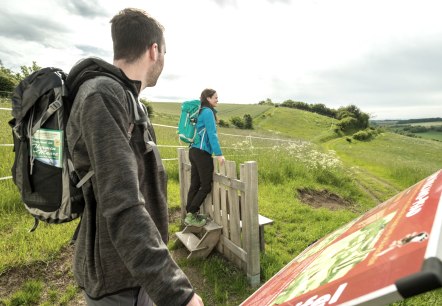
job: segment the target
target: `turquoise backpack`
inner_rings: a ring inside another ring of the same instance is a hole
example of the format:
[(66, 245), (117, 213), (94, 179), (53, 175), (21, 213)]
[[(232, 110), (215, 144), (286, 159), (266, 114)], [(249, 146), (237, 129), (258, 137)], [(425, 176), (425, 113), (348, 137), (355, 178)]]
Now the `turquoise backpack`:
[(201, 104), (200, 100), (189, 100), (191, 101), (186, 101), (182, 103), (181, 109), (181, 113), (177, 131), (180, 140), (186, 143), (193, 144), (199, 144), (199, 136), (196, 130), (196, 125), (199, 113), (201, 108)]

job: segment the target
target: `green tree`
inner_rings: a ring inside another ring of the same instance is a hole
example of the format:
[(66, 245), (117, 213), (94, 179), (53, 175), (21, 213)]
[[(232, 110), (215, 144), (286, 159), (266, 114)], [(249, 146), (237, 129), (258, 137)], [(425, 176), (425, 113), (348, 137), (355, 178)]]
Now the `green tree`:
[(24, 65), (20, 67), (21, 73), (20, 75), (19, 73), (20, 80), (23, 79), (28, 76), (34, 72), (39, 70), (42, 69), (34, 60), (32, 63), (32, 66), (26, 66)]
[(369, 115), (362, 112), (359, 108), (354, 105), (350, 105), (348, 106), (339, 108), (336, 113), (336, 119), (340, 120), (338, 124), (343, 132), (348, 132), (358, 130), (363, 130), (369, 127)]
[(9, 97), (12, 92), (21, 80), (28, 76), (34, 72), (42, 68), (34, 61), (33, 61), (31, 66), (26, 66), (24, 65), (20, 67), (20, 73), (13, 72), (11, 69), (4, 67), (2, 62), (0, 59), (0, 96)]
[(3, 66), (3, 64), (1, 60), (0, 61), (0, 96), (3, 97), (9, 97), (12, 92), (17, 85), (19, 81), (14, 73), (9, 69)]
[(235, 117), (230, 118), (230, 122), (236, 127), (242, 129), (244, 128), (244, 122), (239, 116), (235, 116)]
[(268, 105), (273, 106), (274, 104), (270, 98), (265, 99), (267, 100), (263, 100), (258, 103), (260, 105)]
[(251, 115), (250, 114), (246, 114), (243, 116), (244, 120), (244, 129), (253, 129), (253, 119)]
[(153, 107), (150, 102), (146, 99), (142, 98), (140, 98), (140, 102), (145, 105), (146, 109), (147, 109), (148, 115), (149, 118), (153, 118), (154, 116), (154, 111)]

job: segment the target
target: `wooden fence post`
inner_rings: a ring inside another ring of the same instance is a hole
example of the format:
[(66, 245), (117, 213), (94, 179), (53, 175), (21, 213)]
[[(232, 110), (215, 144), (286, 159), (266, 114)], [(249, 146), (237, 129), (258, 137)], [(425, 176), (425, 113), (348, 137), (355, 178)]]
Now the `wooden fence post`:
[(258, 179), (257, 162), (246, 162), (241, 165), (241, 179), (245, 184), (245, 189), (243, 201), (241, 207), (244, 214), (242, 218), (244, 235), (244, 246), (247, 253), (247, 277), (251, 286), (258, 286), (260, 283), (260, 260), (259, 237), (258, 203)]
[(186, 215), (186, 207), (187, 197), (188, 187), (188, 183), (186, 178), (187, 176), (185, 172), (185, 163), (187, 159), (186, 156), (186, 152), (184, 148), (178, 148), (179, 170), (180, 193), (181, 209), (181, 221), (183, 226), (183, 221)]

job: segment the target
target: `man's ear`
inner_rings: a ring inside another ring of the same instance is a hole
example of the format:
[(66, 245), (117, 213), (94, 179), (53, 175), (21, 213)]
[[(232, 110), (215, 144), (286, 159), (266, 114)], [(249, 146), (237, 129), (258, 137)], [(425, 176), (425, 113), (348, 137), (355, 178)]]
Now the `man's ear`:
[(158, 45), (157, 43), (153, 43), (149, 48), (148, 50), (149, 54), (149, 58), (150, 57), (152, 61), (157, 61), (158, 57), (159, 50), (158, 49)]

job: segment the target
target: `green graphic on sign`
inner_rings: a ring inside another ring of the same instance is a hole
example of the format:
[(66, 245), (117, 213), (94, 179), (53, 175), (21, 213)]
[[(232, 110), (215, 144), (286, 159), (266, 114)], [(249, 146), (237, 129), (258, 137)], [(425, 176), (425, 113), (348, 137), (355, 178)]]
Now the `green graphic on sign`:
[(39, 129), (32, 137), (31, 142), (32, 150), (32, 154), (35, 159), (40, 161), (46, 164), (54, 166), (62, 169), (62, 151), (63, 131), (59, 130)]

